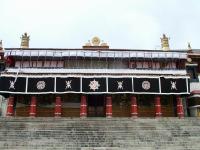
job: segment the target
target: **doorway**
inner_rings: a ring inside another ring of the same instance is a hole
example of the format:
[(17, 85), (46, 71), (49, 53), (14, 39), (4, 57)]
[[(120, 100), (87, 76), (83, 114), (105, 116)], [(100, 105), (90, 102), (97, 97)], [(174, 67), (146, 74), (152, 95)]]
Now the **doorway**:
[(105, 117), (105, 106), (104, 108), (105, 104), (104, 95), (88, 95), (88, 117)]

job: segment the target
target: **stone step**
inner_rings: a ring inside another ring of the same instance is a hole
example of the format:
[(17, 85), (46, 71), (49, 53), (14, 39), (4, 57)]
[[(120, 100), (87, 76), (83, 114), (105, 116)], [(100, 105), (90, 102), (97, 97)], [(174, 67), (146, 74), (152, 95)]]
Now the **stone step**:
[(68, 149), (72, 150), (75, 149), (80, 150), (99, 149), (118, 150), (124, 149), (128, 150), (137, 149), (182, 149), (180, 150), (189, 149), (200, 149), (200, 122), (198, 118), (187, 118), (183, 119), (173, 118), (162, 118), (158, 119), (152, 118), (140, 118), (136, 119), (124, 118), (113, 118), (109, 119), (103, 118), (87, 118), (85, 119), (73, 118), (6, 118), (0, 118), (0, 149)]

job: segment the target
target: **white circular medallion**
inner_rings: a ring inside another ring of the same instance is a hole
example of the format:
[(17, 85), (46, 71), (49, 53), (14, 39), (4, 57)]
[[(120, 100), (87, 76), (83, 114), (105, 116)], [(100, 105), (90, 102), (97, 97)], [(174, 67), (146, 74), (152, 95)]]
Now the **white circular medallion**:
[(145, 91), (146, 90), (150, 89), (150, 82), (148, 81), (143, 81), (142, 83), (142, 87)]
[(45, 83), (44, 81), (38, 81), (37, 84), (37, 89), (40, 90), (44, 89), (46, 84)]
[(99, 89), (100, 85), (101, 84), (97, 83), (99, 82), (94, 79), (93, 81), (90, 81), (90, 85), (89, 83), (90, 89), (94, 91)]

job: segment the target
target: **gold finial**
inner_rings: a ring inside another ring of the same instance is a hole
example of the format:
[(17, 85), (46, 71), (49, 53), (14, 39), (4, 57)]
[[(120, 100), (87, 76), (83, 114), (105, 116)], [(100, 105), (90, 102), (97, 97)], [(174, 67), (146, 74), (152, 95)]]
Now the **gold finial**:
[(191, 51), (192, 50), (190, 42), (188, 42), (188, 51)]
[(101, 41), (99, 37), (95, 36), (96, 37), (93, 37), (91, 41), (89, 39), (88, 42), (82, 47), (85, 49), (89, 49), (87, 48), (92, 49), (98, 48), (103, 49), (109, 49), (109, 48), (108, 44), (102, 41)]
[(29, 44), (30, 36), (27, 35), (27, 33), (24, 33), (21, 38), (21, 48), (29, 48)]
[(161, 39), (161, 46), (163, 50), (170, 50), (169, 45), (169, 38), (165, 36), (167, 35), (163, 34), (163, 37)]
[(96, 36), (97, 37), (94, 37), (92, 38), (92, 42), (93, 46), (99, 46), (100, 44), (100, 38)]

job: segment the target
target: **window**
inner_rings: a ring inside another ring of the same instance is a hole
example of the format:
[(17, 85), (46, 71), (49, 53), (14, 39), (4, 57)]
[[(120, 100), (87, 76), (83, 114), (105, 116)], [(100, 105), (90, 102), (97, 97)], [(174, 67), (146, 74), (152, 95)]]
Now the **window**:
[(190, 81), (193, 82), (198, 82), (199, 81), (198, 78), (197, 70), (197, 66), (186, 66), (187, 73), (188, 73), (190, 77)]
[(135, 61), (133, 62), (129, 62), (129, 68), (135, 69), (136, 67), (136, 62)]

